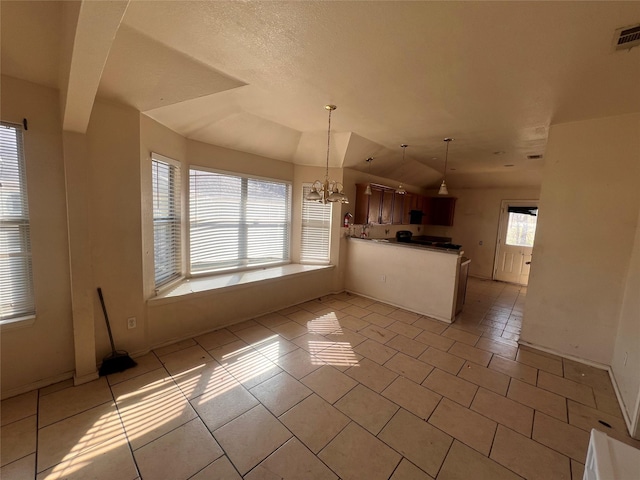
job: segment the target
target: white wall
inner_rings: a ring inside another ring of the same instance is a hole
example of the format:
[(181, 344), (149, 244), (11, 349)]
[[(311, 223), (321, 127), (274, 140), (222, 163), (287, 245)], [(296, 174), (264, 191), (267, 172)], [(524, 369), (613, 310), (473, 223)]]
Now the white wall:
[(639, 216), (635, 237), (633, 252), (629, 264), (628, 273), (624, 295), (611, 365), (615, 379), (620, 391), (625, 409), (635, 429), (635, 437), (640, 438), (639, 419), (640, 413), (639, 409), (640, 399), (640, 375), (639, 371), (640, 361), (640, 218)]
[(58, 94), (55, 90), (9, 77), (3, 76), (0, 114), (3, 121), (21, 124), (24, 117), (28, 119), (28, 131), (24, 132), (24, 145), (31, 226), (32, 257), (36, 312), (35, 323), (23, 328), (1, 327), (1, 397), (12, 395), (24, 386), (36, 387), (62, 375), (70, 376), (74, 366), (73, 331), (71, 307), (64, 168)]
[(640, 191), (638, 184), (640, 173), (640, 113), (551, 126), (547, 149), (540, 203), (540, 211), (521, 339), (556, 351), (606, 365), (611, 365), (629, 264), (632, 255), (640, 205)]

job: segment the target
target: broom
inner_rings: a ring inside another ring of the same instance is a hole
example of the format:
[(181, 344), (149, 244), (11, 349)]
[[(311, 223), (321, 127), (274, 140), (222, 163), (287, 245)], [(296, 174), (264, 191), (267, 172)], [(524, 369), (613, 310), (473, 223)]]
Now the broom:
[(136, 366), (138, 364), (132, 359), (131, 359), (126, 351), (116, 350), (104, 301), (101, 289), (99, 286), (97, 289), (104, 315), (109, 336), (112, 351), (111, 354), (104, 358), (101, 366), (99, 370), (99, 376), (103, 376), (123, 371)]

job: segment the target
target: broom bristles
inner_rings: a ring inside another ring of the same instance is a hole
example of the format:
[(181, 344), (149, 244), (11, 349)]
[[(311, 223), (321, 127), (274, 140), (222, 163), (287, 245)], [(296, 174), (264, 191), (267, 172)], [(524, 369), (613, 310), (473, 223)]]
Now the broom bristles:
[(137, 364), (125, 351), (114, 351), (112, 354), (104, 358), (101, 366), (99, 370), (99, 376), (103, 376), (124, 371), (124, 370), (135, 367)]

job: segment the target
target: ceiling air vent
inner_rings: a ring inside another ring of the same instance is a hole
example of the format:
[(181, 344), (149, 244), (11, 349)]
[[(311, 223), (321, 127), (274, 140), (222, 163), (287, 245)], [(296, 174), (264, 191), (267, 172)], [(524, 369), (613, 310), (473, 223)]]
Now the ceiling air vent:
[(541, 154), (536, 154), (532, 155), (527, 155), (527, 158), (531, 160), (536, 159), (540, 159), (544, 156)]
[(640, 46), (640, 23), (638, 25), (620, 28), (615, 31), (614, 38), (614, 46), (615, 50), (625, 50), (630, 49), (635, 46)]

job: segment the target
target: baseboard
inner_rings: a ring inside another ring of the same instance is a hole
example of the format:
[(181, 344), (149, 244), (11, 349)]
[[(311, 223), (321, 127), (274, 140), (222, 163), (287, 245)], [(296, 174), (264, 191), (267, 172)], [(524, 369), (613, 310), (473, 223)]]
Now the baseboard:
[(79, 377), (75, 374), (73, 378), (74, 382), (74, 386), (78, 386), (95, 380), (99, 378), (98, 370), (89, 374)]
[(527, 341), (519, 340), (518, 344), (526, 346), (567, 359), (579, 363), (607, 371), (608, 375), (610, 379), (621, 411), (629, 434), (633, 437), (635, 433), (634, 430), (634, 423), (625, 407), (620, 390), (612, 370), (611, 366), (591, 361), (590, 360), (566, 354), (553, 349), (541, 346)]
[(2, 400), (29, 392), (30, 391), (40, 389), (59, 382), (70, 379), (74, 377), (74, 371), (70, 371), (51, 377), (10, 389), (2, 389), (2, 393), (1, 398)]

